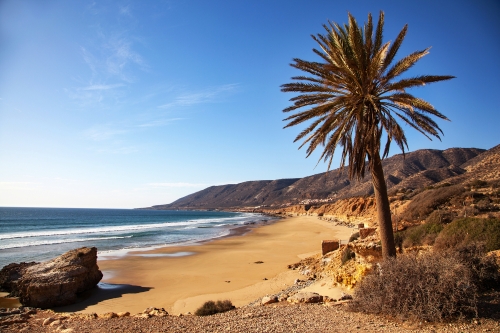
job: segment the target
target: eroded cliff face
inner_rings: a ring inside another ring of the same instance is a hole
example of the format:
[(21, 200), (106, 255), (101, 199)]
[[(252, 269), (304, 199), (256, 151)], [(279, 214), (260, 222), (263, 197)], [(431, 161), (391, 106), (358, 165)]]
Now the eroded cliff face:
[[(367, 227), (378, 227), (377, 218), (376, 203), (374, 197), (357, 197), (340, 200), (334, 203), (318, 205), (295, 205), (274, 209), (262, 209), (262, 213), (285, 216), (317, 216), (325, 219), (336, 220), (347, 223), (358, 224), (363, 224)], [(391, 211), (393, 215), (393, 221), (398, 221), (397, 216), (402, 213), (408, 204), (410, 200), (394, 200), (391, 204)]]

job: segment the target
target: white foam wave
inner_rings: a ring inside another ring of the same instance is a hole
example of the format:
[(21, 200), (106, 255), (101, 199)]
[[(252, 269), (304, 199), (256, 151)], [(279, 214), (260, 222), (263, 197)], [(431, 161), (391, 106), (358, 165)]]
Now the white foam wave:
[(61, 230), (45, 230), (41, 231), (19, 232), (4, 234), (0, 234), (0, 240), (22, 238), (52, 236), (77, 235), (102, 233), (123, 232), (150, 229), (186, 226), (191, 226), (208, 224), (213, 223), (223, 223), (218, 225), (219, 226), (224, 225), (231, 221), (241, 224), (259, 215), (257, 214), (244, 214), (246, 215), (233, 217), (221, 218), (197, 219), (180, 222), (170, 222), (160, 223), (144, 224), (128, 225), (108, 226), (89, 228), (76, 228)]
[(64, 243), (83, 242), (101, 240), (106, 240), (121, 239), (130, 238), (133, 236), (115, 236), (113, 237), (100, 237), (92, 238), (70, 239), (61, 239), (49, 241), (50, 240), (44, 241), (39, 241), (19, 243), (0, 245), (0, 250), (16, 248), (28, 247), (45, 245), (64, 244)]
[(5, 239), (26, 238), (33, 237), (52, 236), (71, 235), (103, 233), (117, 232), (134, 231), (140, 230), (160, 228), (181, 226), (185, 226), (195, 224), (201, 222), (192, 222), (188, 221), (186, 222), (179, 222), (167, 223), (151, 224), (137, 225), (113, 226), (89, 228), (70, 229), (62, 230), (46, 230), (42, 231), (20, 232), (0, 235), (0, 240)]

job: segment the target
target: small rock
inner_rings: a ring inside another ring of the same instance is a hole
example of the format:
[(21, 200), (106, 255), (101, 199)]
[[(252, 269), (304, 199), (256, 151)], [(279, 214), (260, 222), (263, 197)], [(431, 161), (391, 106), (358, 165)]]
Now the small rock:
[(56, 320), (55, 318), (50, 317), (48, 318), (47, 318), (44, 320), (42, 325), (45, 326), (46, 326), (50, 324)]
[(261, 304), (264, 305), (270, 304), (278, 302), (278, 297), (274, 296), (266, 296), (262, 298)]
[(50, 323), (50, 326), (57, 326), (61, 325), (62, 321), (61, 323), (61, 320), (58, 319), (53, 321)]
[(288, 298), (288, 302), (293, 303), (317, 303), (322, 301), (322, 296), (316, 293), (310, 292), (300, 292)]
[(339, 300), (351, 300), (353, 299), (352, 295), (344, 293), (343, 291)]
[(109, 312), (107, 313), (101, 314), (100, 313), (99, 318), (106, 319), (116, 318), (119, 316), (115, 313), (113, 312)]
[(148, 313), (142, 313), (134, 315), (134, 317), (138, 318), (147, 319), (151, 317)]
[(118, 318), (126, 317), (130, 316), (130, 312), (118, 312), (117, 314)]
[(286, 301), (289, 296), (288, 294), (284, 294), (282, 295), (281, 295), (278, 297), (278, 301), (281, 302)]
[(154, 309), (149, 312), (149, 315), (153, 316), (162, 317), (168, 316), (168, 312), (163, 308), (162, 309), (152, 308)]

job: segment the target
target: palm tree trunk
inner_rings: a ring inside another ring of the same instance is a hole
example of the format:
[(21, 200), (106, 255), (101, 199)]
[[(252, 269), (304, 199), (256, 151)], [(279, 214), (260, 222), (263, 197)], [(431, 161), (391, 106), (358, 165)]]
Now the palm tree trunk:
[(387, 191), (387, 188), (379, 152), (377, 152), (372, 155), (373, 158), (371, 168), (372, 182), (374, 190), (379, 224), (379, 230), (381, 241), (383, 258), (396, 257), (396, 251), (393, 232), (390, 208)]

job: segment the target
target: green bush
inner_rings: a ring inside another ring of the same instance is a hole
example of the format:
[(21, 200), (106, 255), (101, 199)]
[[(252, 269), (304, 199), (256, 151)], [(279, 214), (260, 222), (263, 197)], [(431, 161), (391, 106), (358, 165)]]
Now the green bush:
[(426, 223), (442, 224), (446, 224), (451, 222), (457, 217), (456, 213), (450, 211), (444, 210), (439, 210), (439, 209), (434, 211), (425, 219)]
[(394, 234), (395, 246), (400, 248), (401, 250), (403, 247), (404, 233), (403, 231), (399, 231), (395, 233)]
[(407, 247), (425, 245), (433, 245), (436, 238), (443, 228), (443, 224), (432, 222), (427, 222), (418, 226), (412, 227), (402, 232), (395, 233), (395, 239), (396, 245), (400, 247), (400, 248)]
[(212, 301), (209, 301), (205, 302), (202, 306), (195, 311), (195, 315), (200, 316), (206, 316), (224, 312), (231, 310), (235, 308), (230, 300), (227, 300), (221, 301), (220, 300), (216, 302)]
[(485, 249), (487, 252), (500, 249), (500, 220), (496, 218), (481, 219), (479, 218), (464, 218), (453, 221), (451, 224), (446, 225), (435, 241), (435, 246), (437, 249), (441, 249), (457, 247), (462, 247), (470, 243), (475, 242), (484, 243)]
[(481, 282), (472, 271), (472, 265), (466, 261), (467, 256), (461, 256), (457, 251), (445, 251), (441, 252), (432, 252), (419, 255), (415, 254), (407, 254), (386, 260), (380, 263), (377, 269), (365, 277), (355, 291), (353, 300), (349, 306), (351, 310), (364, 312), (381, 314), (411, 319), (431, 321), (444, 321), (454, 317), (477, 316), (478, 286)]

